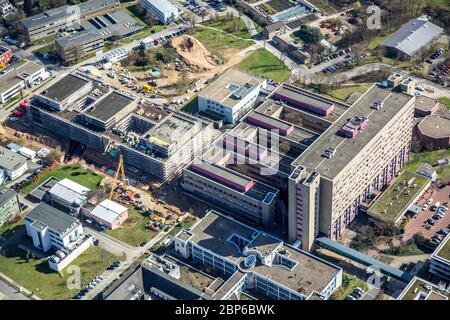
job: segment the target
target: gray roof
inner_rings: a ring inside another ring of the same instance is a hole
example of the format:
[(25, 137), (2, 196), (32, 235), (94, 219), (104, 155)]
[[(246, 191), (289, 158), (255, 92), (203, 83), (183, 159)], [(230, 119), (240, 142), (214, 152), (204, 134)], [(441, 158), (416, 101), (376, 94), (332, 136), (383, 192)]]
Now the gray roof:
[(27, 18), (22, 19), (21, 22), (24, 26), (30, 29), (38, 27), (42, 25), (47, 25), (54, 21), (56, 21), (67, 18), (74, 14), (77, 11), (75, 6), (64, 5), (64, 6), (52, 9), (38, 14)]
[(145, 0), (149, 3), (158, 8), (158, 10), (162, 12), (164, 15), (164, 16), (168, 17), (172, 15), (172, 13), (176, 14), (178, 11), (178, 9), (171, 1), (167, 0)]
[(119, 0), (90, 0), (90, 1), (82, 3), (81, 2), (78, 6), (82, 15), (101, 9), (104, 7), (107, 7), (115, 4), (119, 2)]
[(61, 102), (63, 101), (75, 93), (80, 90), (90, 81), (77, 75), (73, 74), (69, 74), (41, 92), (40, 95), (55, 101)]
[(427, 45), (443, 32), (443, 29), (424, 18), (421, 17), (416, 19), (411, 20), (394, 33), (393, 35), (383, 42), (382, 46), (395, 48), (407, 55), (411, 56), (417, 52), (423, 47)]
[(13, 170), (18, 167), (23, 165), (26, 161), (26, 158), (2, 146), (0, 146), (0, 168), (3, 168), (7, 170)]
[(85, 113), (86, 115), (99, 120), (103, 122), (106, 122), (115, 116), (115, 115), (134, 102), (134, 99), (116, 91), (112, 91), (100, 99), (94, 104), (91, 107), (89, 112)]
[(31, 220), (36, 221), (46, 226), (60, 235), (63, 236), (78, 226), (80, 222), (76, 219), (61, 211), (47, 204), (42, 202), (30, 212), (26, 217)]
[(103, 38), (96, 30), (85, 30), (78, 32), (65, 37), (61, 37), (56, 40), (57, 45), (66, 50), (76, 46), (83, 45), (86, 43)]
[(17, 196), (17, 194), (13, 189), (9, 188), (5, 189), (0, 189), (0, 207), (4, 203), (8, 201), (12, 198)]

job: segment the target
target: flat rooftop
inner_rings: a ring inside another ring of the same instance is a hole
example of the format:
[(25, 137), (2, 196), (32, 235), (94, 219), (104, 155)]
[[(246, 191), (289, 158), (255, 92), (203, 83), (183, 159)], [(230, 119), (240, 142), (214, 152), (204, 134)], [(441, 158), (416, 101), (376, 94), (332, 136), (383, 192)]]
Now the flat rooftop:
[(2, 93), (17, 85), (23, 81), (23, 79), (36, 73), (40, 70), (45, 68), (43, 66), (38, 64), (27, 60), (22, 64), (16, 64), (6, 70), (4, 74), (0, 75), (0, 93)]
[(280, 241), (267, 234), (238, 222), (234, 219), (223, 216), (213, 211), (211, 211), (199, 222), (191, 229), (192, 236), (189, 240), (202, 247), (234, 262), (242, 267), (243, 262), (245, 258), (242, 253), (243, 247), (239, 251), (237, 245), (229, 241), (234, 234), (246, 240), (246, 243), (249, 248), (254, 248), (266, 256), (276, 250), (276, 253), (288, 258), (294, 262), (295, 266), (290, 270), (285, 267), (279, 266), (274, 263), (271, 267), (264, 265), (260, 262), (247, 270), (255, 272), (271, 280), (284, 285), (307, 296), (314, 291), (322, 291), (325, 287), (340, 270), (340, 269), (322, 261), (309, 254), (287, 246)]
[(80, 9), (81, 14), (84, 15), (106, 7), (119, 4), (119, 0), (89, 0), (91, 1), (84, 2), (79, 4), (78, 6)]
[(262, 84), (265, 80), (258, 76), (254, 75), (232, 68), (230, 68), (211, 84), (202, 92), (201, 91), (200, 96), (219, 102), (222, 104), (232, 108), (242, 99), (233, 94), (241, 87), (247, 84), (254, 86)]
[(67, 214), (47, 204), (42, 202), (35, 207), (26, 217), (35, 221), (37, 221), (41, 224), (53, 230), (59, 234), (63, 236), (71, 231), (75, 227), (79, 224), (78, 220)]
[(436, 106), (437, 102), (435, 99), (429, 97), (423, 96), (420, 96), (416, 97), (415, 105), (415, 109), (417, 109), (423, 111), (430, 111)]
[(437, 249), (435, 253), (435, 256), (439, 257), (448, 261), (450, 261), (450, 240), (449, 242), (450, 236), (448, 235), (447, 235), (442, 243)]
[(148, 141), (158, 144), (167, 145), (171, 145), (177, 142), (185, 135), (189, 133), (191, 129), (195, 126), (195, 122), (184, 117), (182, 117), (176, 114), (172, 114), (168, 117), (167, 117), (156, 126), (148, 132)]
[(64, 5), (60, 7), (52, 9), (24, 19), (20, 20), (23, 25), (28, 28), (31, 29), (44, 25), (48, 25), (54, 22), (65, 19), (75, 14), (76, 12), (75, 6)]
[(26, 158), (21, 155), (1, 146), (0, 147), (0, 168), (3, 168), (9, 170), (13, 170), (22, 165), (26, 162)]
[(85, 111), (85, 114), (90, 117), (97, 119), (103, 122), (106, 122), (112, 118), (123, 109), (135, 101), (134, 99), (128, 96), (123, 94), (116, 91), (112, 91), (98, 100)]
[(123, 37), (132, 33), (137, 33), (145, 28), (140, 24), (124, 10), (119, 9), (114, 11), (102, 14), (88, 19), (88, 20), (81, 23), (82, 28), (87, 31), (96, 32), (107, 38), (116, 35), (120, 37)]
[(447, 116), (442, 116), (437, 114), (426, 116), (418, 125), (419, 130), (424, 134), (431, 137), (436, 138), (450, 138), (450, 112)]
[(43, 90), (40, 95), (49, 99), (59, 102), (63, 101), (81, 89), (91, 81), (74, 74), (69, 74), (64, 77), (55, 83)]
[[(401, 111), (402, 107), (409, 103), (414, 97), (387, 89), (374, 85), (341, 117), (330, 127), (295, 161), (295, 165), (301, 165), (306, 168), (312, 170), (317, 170), (322, 176), (332, 180), (339, 174), (344, 167), (348, 165), (351, 161), (382, 129), (395, 115)], [(351, 139), (343, 137), (339, 132), (349, 119), (354, 117), (363, 117), (368, 118), (368, 122), (364, 130), (355, 137)], [(330, 160), (323, 156), (324, 151), (331, 148), (335, 149), (335, 154)], [(375, 102), (384, 101), (384, 107), (378, 111), (371, 108)]]
[(403, 291), (397, 300), (448, 300), (450, 294), (440, 289), (434, 284), (417, 277), (414, 277), (413, 279)]

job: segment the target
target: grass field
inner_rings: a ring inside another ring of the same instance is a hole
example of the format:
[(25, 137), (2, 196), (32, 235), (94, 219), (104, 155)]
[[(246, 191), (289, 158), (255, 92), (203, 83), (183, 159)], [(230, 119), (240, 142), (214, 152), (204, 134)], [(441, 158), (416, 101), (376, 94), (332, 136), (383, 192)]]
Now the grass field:
[[(395, 180), (375, 203), (370, 207), (369, 212), (375, 216), (379, 217), (381, 219), (394, 222), (405, 209), (406, 211), (406, 206), (411, 202), (429, 180), (424, 177), (409, 171), (405, 171), (399, 176)], [(403, 185), (403, 181), (409, 181), (413, 178), (415, 178), (414, 182), (417, 186), (414, 189)], [(388, 205), (392, 202), (392, 206)], [(387, 212), (384, 212), (385, 208)]]
[(372, 85), (368, 84), (361, 84), (363, 85), (353, 86), (343, 87), (336, 89), (332, 89), (327, 93), (332, 97), (338, 99), (342, 101), (346, 101), (350, 96), (352, 94), (357, 92), (362, 93), (366, 92), (370, 87)]
[(344, 273), (343, 275), (342, 286), (337, 289), (331, 296), (330, 299), (333, 300), (343, 300), (354, 291), (355, 288), (359, 287), (366, 291), (367, 291), (368, 288), (366, 283), (362, 280), (353, 276)]
[(49, 172), (29, 185), (24, 187), (21, 191), (25, 194), (27, 194), (32, 191), (32, 190), (52, 176), (60, 180), (67, 178), (86, 187), (90, 189), (95, 189), (97, 185), (101, 182), (102, 178), (101, 176), (95, 173), (83, 170), (80, 166), (74, 165), (66, 165), (58, 168)]
[(114, 230), (110, 230), (104, 231), (109, 235), (130, 245), (136, 247), (150, 240), (155, 237), (159, 233), (146, 228), (145, 225), (149, 220), (149, 218), (145, 217), (135, 210), (129, 207), (128, 213), (129, 217), (120, 227)]
[(268, 51), (264, 49), (259, 49), (246, 58), (242, 61), (236, 66), (237, 68), (247, 72), (263, 76), (274, 80), (280, 82), (286, 81), (291, 73), (289, 69), (283, 64), (281, 62), (278, 58)]
[(368, 49), (370, 50), (374, 50), (375, 49), (380, 45), (387, 39), (389, 38), (390, 34), (386, 35), (384, 35), (375, 37), (368, 45)]
[(225, 53), (231, 49), (237, 49), (241, 50), (247, 48), (255, 43), (251, 40), (244, 40), (238, 39), (227, 34), (216, 30), (200, 27), (196, 27), (193, 32), (193, 36), (203, 44), (210, 52), (219, 56), (223, 57)]
[(439, 103), (445, 105), (450, 112), (450, 98), (446, 97), (442, 97), (437, 99)]
[[(446, 149), (444, 150), (437, 150), (428, 152), (424, 152), (416, 153), (411, 152), (410, 157), (410, 161), (406, 165), (404, 169), (411, 172), (415, 172), (419, 168), (421, 164), (425, 162), (431, 165), (435, 164), (438, 160), (448, 158), (450, 157), (450, 149)], [(450, 178), (450, 165), (440, 166), (435, 168), (439, 178), (443, 180)]]
[[(7, 246), (2, 251), (2, 255), (0, 255), (0, 268), (1, 272), (16, 281), (21, 285), (31, 291), (42, 299), (54, 299), (56, 300), (69, 299), (79, 291), (78, 289), (67, 289), (67, 281), (70, 275), (67, 268), (60, 273), (54, 271), (49, 268), (46, 259), (37, 259), (31, 258), (27, 261), (26, 252), (15, 246)], [(117, 257), (106, 251), (98, 247), (91, 247), (76, 259), (72, 262), (71, 266), (79, 266), (81, 274), (81, 288), (87, 284), (97, 275), (101, 274)]]
[(197, 221), (197, 218), (193, 217), (190, 217), (186, 218), (182, 221), (176, 226), (171, 230), (170, 234), (172, 235), (176, 235), (179, 231), (183, 229), (187, 229), (191, 228), (193, 224)]
[(252, 37), (248, 31), (244, 20), (238, 17), (234, 17), (233, 20), (228, 21), (225, 17), (221, 17), (216, 21), (211, 20), (201, 24), (205, 26), (216, 28), (244, 39), (249, 39)]

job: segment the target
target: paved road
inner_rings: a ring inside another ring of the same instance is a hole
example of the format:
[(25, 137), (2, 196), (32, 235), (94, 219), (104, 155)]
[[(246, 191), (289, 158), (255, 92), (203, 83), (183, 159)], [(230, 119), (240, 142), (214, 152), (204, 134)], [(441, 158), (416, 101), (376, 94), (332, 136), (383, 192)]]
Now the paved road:
[(0, 300), (30, 300), (30, 299), (21, 293), (16, 290), (16, 289), (11, 287), (6, 283), (1, 280), (0, 281)]

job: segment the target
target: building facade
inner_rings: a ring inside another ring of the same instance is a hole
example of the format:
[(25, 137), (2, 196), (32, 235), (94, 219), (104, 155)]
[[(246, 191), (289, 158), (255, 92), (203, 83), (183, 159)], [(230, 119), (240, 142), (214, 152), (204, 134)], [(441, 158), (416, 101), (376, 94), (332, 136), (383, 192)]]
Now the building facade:
[[(310, 250), (315, 234), (320, 232), (335, 240), (342, 232), (358, 214), (359, 205), (369, 197), (374, 190), (379, 190), (388, 184), (408, 160), (413, 127), (414, 97), (401, 92), (397, 92), (398, 88), (384, 88), (375, 84), (345, 113), (316, 140), (292, 165), (292, 173), (289, 183), (289, 241), (301, 240), (303, 249)], [(319, 180), (318, 184), (313, 182)], [(309, 183), (310, 178), (313, 183)]]
[(168, 0), (143, 0), (142, 3), (143, 6), (147, 11), (152, 13), (158, 20), (164, 24), (167, 24), (172, 22), (178, 20), (180, 14), (180, 10), (171, 2)]
[(450, 281), (450, 235), (447, 235), (432, 255), (430, 259), (429, 271), (434, 274), (441, 278), (445, 279), (446, 281)]
[(1, 225), (9, 221), (18, 215), (21, 211), (20, 203), (18, 195), (14, 190), (9, 188), (7, 189), (0, 189), (0, 225)]
[(4, 169), (3, 170), (7, 178), (11, 180), (15, 180), (24, 174), (28, 169), (26, 158), (0, 145), (0, 169)]

